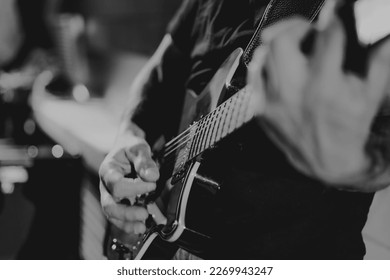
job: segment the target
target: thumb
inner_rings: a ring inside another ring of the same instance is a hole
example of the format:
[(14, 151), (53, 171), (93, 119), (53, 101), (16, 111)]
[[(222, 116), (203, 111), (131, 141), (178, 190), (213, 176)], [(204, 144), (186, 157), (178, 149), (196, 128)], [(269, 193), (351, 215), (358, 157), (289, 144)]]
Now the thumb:
[(263, 112), (264, 114), (266, 99), (265, 93), (266, 91), (265, 86), (267, 78), (265, 67), (265, 62), (268, 51), (268, 48), (264, 46), (260, 46), (255, 52), (252, 60), (249, 65), (248, 70), (247, 80), (248, 88), (251, 93), (252, 102), (251, 103), (260, 116)]
[(160, 173), (159, 175), (159, 170), (156, 163), (152, 160), (151, 160), (150, 164), (147, 166), (143, 168), (142, 168), (138, 171), (138, 175), (139, 175), (141, 179), (147, 182), (155, 182), (159, 179)]
[(156, 163), (152, 158), (151, 150), (148, 144), (144, 143), (139, 143), (129, 149), (126, 154), (129, 159), (133, 164), (137, 174), (143, 181), (148, 182), (156, 182), (159, 177), (159, 171), (158, 167)]

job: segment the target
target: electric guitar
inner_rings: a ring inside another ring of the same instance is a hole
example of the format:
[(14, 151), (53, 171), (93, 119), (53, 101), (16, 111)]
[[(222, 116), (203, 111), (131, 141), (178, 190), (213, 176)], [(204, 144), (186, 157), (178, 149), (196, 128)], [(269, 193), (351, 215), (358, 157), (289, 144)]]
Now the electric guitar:
[(136, 259), (160, 259), (171, 258), (179, 246), (194, 254), (201, 255), (210, 242), (216, 237), (212, 235), (213, 222), (208, 215), (213, 211), (215, 200), (223, 185), (218, 179), (221, 175), (221, 167), (213, 168), (215, 155), (209, 153), (219, 153), (218, 147), (243, 127), (254, 119), (256, 107), (253, 96), (243, 80), (246, 67), (243, 61), (243, 49), (236, 49), (222, 65), (199, 96), (188, 92), (184, 107), (184, 113), (180, 126), (183, 132), (166, 144), (160, 154), (156, 159), (161, 165), (161, 177), (157, 184), (157, 193), (168, 193), (167, 198), (159, 199), (167, 201), (167, 208), (162, 212), (154, 201), (159, 197), (149, 198), (141, 203), (147, 207), (153, 218), (152, 225), (143, 236), (129, 235), (116, 230), (112, 230), (109, 248), (108, 257), (115, 259), (121, 258)]

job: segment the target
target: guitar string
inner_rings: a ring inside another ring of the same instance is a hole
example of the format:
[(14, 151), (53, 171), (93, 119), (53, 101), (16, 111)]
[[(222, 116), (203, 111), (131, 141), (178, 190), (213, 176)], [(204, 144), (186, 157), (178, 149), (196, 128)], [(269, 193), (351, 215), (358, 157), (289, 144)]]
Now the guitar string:
[[(170, 147), (170, 149), (164, 152), (164, 157), (168, 156), (180, 148), (188, 144), (189, 141), (194, 139), (196, 136), (201, 135), (201, 134), (209, 129), (209, 127), (204, 125), (205, 124), (211, 119), (207, 119), (209, 120), (205, 121), (201, 124), (199, 125), (201, 126), (193, 135), (189, 135), (186, 139), (181, 142), (176, 143), (174, 148)], [(207, 138), (210, 138), (210, 136), (206, 136), (207, 140), (205, 140), (209, 142), (212, 140)], [(228, 113), (228, 112), (229, 111), (225, 112)], [(210, 145), (205, 145), (208, 146)]]
[[(212, 133), (210, 137), (215, 137), (214, 140), (208, 139), (205, 142), (204, 138), (206, 134), (196, 140), (200, 140), (199, 144), (204, 146), (199, 149), (200, 145), (193, 150), (191, 149), (190, 156), (192, 158), (208, 148), (213, 144), (230, 133), (236, 128), (244, 124), (253, 114), (247, 115), (247, 109), (251, 100), (249, 97), (248, 91), (243, 90), (236, 94), (234, 100), (230, 98), (223, 103), (197, 122), (198, 123), (192, 125), (180, 134), (167, 143), (168, 150), (162, 151), (163, 155), (162, 160), (163, 158), (165, 164), (170, 164), (178, 160), (177, 155), (175, 152), (184, 145), (187, 145), (188, 141), (192, 141), (202, 134), (205, 130), (209, 128), (207, 125), (211, 120), (215, 119), (216, 115), (221, 114), (221, 119), (223, 116), (227, 117), (229, 113), (229, 109), (237, 110), (236, 106), (247, 108), (244, 110), (239, 110), (239, 114), (231, 116), (236, 120), (235, 125), (240, 124), (231, 130), (230, 131), (232, 123), (230, 119), (231, 124), (225, 128), (225, 126), (227, 119), (225, 118), (223, 122), (219, 122), (216, 134)], [(239, 103), (232, 106), (235, 108), (230, 108), (230, 106), (226, 106), (229, 102), (233, 103), (234, 101)], [(188, 133), (194, 128), (194, 125), (197, 125), (196, 132), (192, 134)], [(244, 118), (244, 120), (239, 121), (237, 120)], [(227, 134), (223, 135), (225, 130)], [(195, 154), (191, 154), (194, 150)]]
[[(164, 157), (168, 156), (183, 146), (187, 144), (189, 140), (191, 140), (195, 138), (195, 136), (199, 135), (205, 131), (208, 127), (203, 125), (210, 119), (208, 119), (211, 114), (215, 113), (217, 109), (221, 107), (226, 104), (224, 103), (230, 102), (237, 101), (235, 100), (229, 99), (208, 114), (197, 123), (201, 126), (192, 136), (190, 134), (186, 140), (182, 140), (189, 134), (183, 136), (184, 132), (189, 132), (187, 131), (193, 127), (194, 126), (190, 126), (189, 128), (179, 135), (182, 138), (175, 140), (176, 143), (170, 145), (168, 151), (164, 151)], [(225, 108), (230, 108), (225, 106), (224, 110), (225, 116), (229, 113), (229, 109), (226, 109)], [(248, 95), (244, 95), (244, 102), (247, 101), (247, 103), (250, 99), (245, 100)], [(176, 145), (176, 147), (172, 149), (172, 145)], [(169, 142), (168, 143), (172, 143), (172, 140)], [(240, 115), (236, 116), (238, 118), (239, 116)], [(175, 137), (178, 138), (180, 137)]]
[(185, 130), (175, 137), (165, 144), (166, 147), (172, 144), (174, 143), (172, 142), (178, 142), (176, 141), (180, 140), (179, 138), (183, 136), (185, 133), (189, 132), (189, 131), (192, 127), (192, 125), (190, 126)]
[(172, 150), (171, 151), (164, 154), (164, 157), (166, 157), (170, 155), (179, 149), (179, 148), (184, 146), (187, 145), (188, 141), (184, 142), (176, 148)]
[(188, 133), (184, 134), (186, 135), (180, 135), (182, 136), (173, 143), (168, 146), (165, 145), (164, 149), (161, 152), (161, 154), (165, 154), (170, 151), (175, 150), (176, 150), (179, 145), (180, 147), (183, 142), (187, 142), (190, 138), (190, 134)]
[(198, 131), (191, 136), (188, 137), (188, 139), (178, 144), (178, 146), (173, 149), (171, 149), (168, 151), (164, 153), (164, 157), (167, 156), (168, 156), (180, 148), (188, 144), (189, 141), (194, 139), (197, 136), (203, 133), (207, 127), (206, 126), (202, 126)]
[(185, 142), (191, 138), (191, 134), (187, 134), (185, 135), (180, 139), (174, 143), (167, 147), (166, 146), (164, 151), (165, 153), (171, 150), (176, 148), (176, 147), (180, 145), (184, 142)]
[[(174, 138), (168, 142), (165, 146), (165, 151), (163, 152), (166, 152), (171, 149), (177, 145), (181, 145), (183, 142), (187, 142), (191, 137), (192, 136), (188, 133), (191, 131), (188, 131), (194, 127), (194, 125), (191, 125), (191, 126)], [(195, 124), (199, 125), (202, 121), (204, 119), (201, 119)], [(195, 133), (193, 136), (194, 136), (197, 134)]]
[(185, 139), (184, 139), (180, 142), (179, 142), (172, 147), (169, 148), (171, 149), (165, 150), (164, 151), (164, 155), (167, 155), (171, 153), (172, 152), (173, 152), (189, 142), (190, 139), (192, 139), (191, 135), (187, 135), (189, 136)]
[[(171, 145), (173, 145), (184, 138), (187, 135), (184, 135), (192, 129), (194, 125), (191, 125), (185, 130), (177, 136), (165, 144), (165, 149), (170, 148)], [(206, 119), (212, 114), (216, 112), (221, 107), (231, 99), (228, 99), (223, 103), (212, 111), (210, 112), (197, 122), (197, 124), (201, 123), (202, 121)]]
[(174, 148), (169, 147), (169, 149), (165, 151), (164, 157), (165, 156), (167, 156), (178, 149), (179, 148), (185, 145), (190, 141), (188, 140), (192, 140), (197, 136), (201, 134), (207, 129), (210, 127), (205, 126), (205, 123), (209, 120), (207, 114), (206, 117), (202, 118), (198, 123), (199, 128), (197, 130), (194, 134), (190, 135), (188, 135), (187, 139), (184, 140), (175, 144), (177, 146)]
[[(203, 133), (208, 127), (205, 126), (198, 130), (200, 131), (196, 133), (191, 136), (186, 140), (182, 142), (176, 147), (168, 152), (164, 153), (164, 159), (168, 160), (167, 159), (168, 157), (176, 155), (173, 153), (178, 150), (180, 148), (188, 144), (189, 141), (194, 139), (197, 136)], [(207, 148), (212, 145), (205, 145), (205, 148), (203, 149), (207, 149)], [(210, 144), (210, 140), (211, 140), (210, 138), (209, 142)]]

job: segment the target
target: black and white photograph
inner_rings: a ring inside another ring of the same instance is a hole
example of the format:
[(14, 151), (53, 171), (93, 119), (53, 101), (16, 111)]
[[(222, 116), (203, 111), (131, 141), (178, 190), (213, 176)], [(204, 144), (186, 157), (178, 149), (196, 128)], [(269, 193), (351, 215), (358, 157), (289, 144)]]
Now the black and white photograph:
[[(218, 276), (234, 279), (261, 277), (272, 279), (311, 279), (290, 275), (293, 262), (307, 275), (324, 266), (340, 267), (332, 276), (350, 275), (352, 269), (371, 270), (372, 274), (356, 273), (353, 279), (388, 279), (390, 258), (390, 0), (0, 0), (0, 279), (28, 279), (25, 271), (31, 269), (29, 279), (47, 279), (35, 272), (49, 261), (60, 267), (76, 265), (101, 268), (97, 279), (165, 277), (181, 279), (213, 279)], [(84, 272), (69, 272), (65, 275), (83, 278)]]

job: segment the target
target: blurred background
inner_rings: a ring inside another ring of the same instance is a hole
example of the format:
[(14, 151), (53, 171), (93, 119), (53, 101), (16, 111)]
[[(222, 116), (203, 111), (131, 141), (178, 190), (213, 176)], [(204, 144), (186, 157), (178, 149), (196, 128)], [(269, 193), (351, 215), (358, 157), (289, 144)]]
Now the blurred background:
[[(180, 0), (0, 0), (0, 259), (103, 259), (108, 224), (100, 209), (98, 189), (98, 167), (113, 143), (121, 114), (126, 104), (131, 83), (163, 37), (168, 22), (180, 4)], [(367, 259), (390, 259), (390, 190), (385, 190), (376, 195), (364, 233), (367, 249)]]
[(0, 0), (0, 259), (102, 259), (107, 224), (101, 212), (98, 197), (98, 167), (113, 143), (121, 114), (126, 102), (131, 82), (162, 39), (168, 22), (182, 0)]

